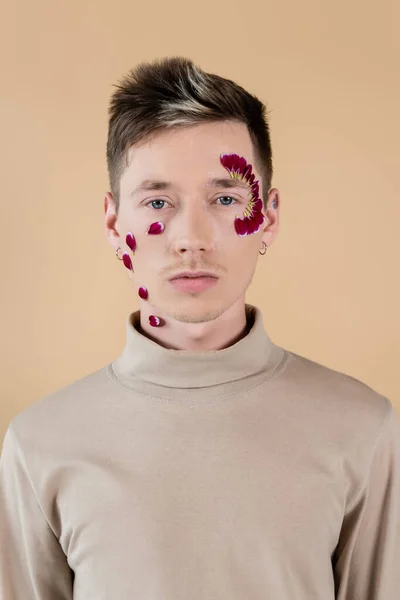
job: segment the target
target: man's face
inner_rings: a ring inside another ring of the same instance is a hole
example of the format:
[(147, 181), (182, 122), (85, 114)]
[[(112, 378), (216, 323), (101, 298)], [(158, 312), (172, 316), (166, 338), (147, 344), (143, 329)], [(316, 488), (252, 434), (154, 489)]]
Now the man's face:
[[(242, 217), (250, 199), (250, 187), (233, 178), (220, 161), (221, 154), (236, 153), (252, 165), (252, 172), (259, 183), (261, 198), (263, 193), (261, 178), (255, 164), (251, 140), (246, 125), (232, 122), (218, 122), (161, 132), (151, 139), (131, 147), (129, 155), (129, 165), (123, 173), (120, 183), (120, 205), (118, 219), (113, 222), (111, 212), (107, 218), (108, 236), (111, 244), (130, 254), (134, 271), (132, 278), (136, 293), (140, 286), (148, 289), (148, 303), (152, 304), (154, 314), (189, 322), (206, 321), (224, 312), (236, 302), (244, 302), (245, 292), (252, 279), (263, 239), (269, 246), (277, 232), (277, 208), (268, 213), (258, 232), (240, 237), (234, 227), (235, 216)], [(201, 292), (181, 292), (168, 281), (179, 270), (204, 270), (213, 272), (219, 277), (216, 284)], [(169, 187), (136, 190), (145, 180), (169, 182)], [(147, 235), (148, 227), (156, 221), (164, 224), (164, 231), (157, 235)], [(210, 185), (209, 180), (222, 178), (237, 182), (235, 187)], [(132, 232), (136, 241), (136, 249), (133, 256), (125, 242), (127, 232)], [(270, 191), (270, 198), (278, 201), (277, 190)]]

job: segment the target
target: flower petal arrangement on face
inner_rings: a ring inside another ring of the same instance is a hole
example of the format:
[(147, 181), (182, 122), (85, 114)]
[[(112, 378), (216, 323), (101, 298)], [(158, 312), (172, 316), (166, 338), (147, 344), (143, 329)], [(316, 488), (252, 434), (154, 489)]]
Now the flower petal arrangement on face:
[(241, 237), (258, 232), (265, 219), (263, 212), (262, 214), (263, 203), (259, 196), (259, 181), (255, 180), (255, 176), (252, 172), (252, 165), (248, 163), (245, 158), (235, 153), (223, 154), (220, 157), (220, 162), (228, 171), (231, 177), (239, 179), (248, 183), (250, 190), (250, 200), (246, 208), (243, 213), (243, 219), (236, 215), (234, 224), (236, 232)]
[[(151, 234), (153, 235), (162, 233), (164, 230), (164, 226), (162, 222), (157, 222), (151, 224), (146, 234)], [(126, 236), (126, 244), (130, 249), (133, 255), (136, 249), (136, 240), (132, 232), (128, 232)], [(128, 253), (124, 252), (122, 255), (122, 260), (126, 268), (130, 270), (132, 273), (134, 272), (131, 258)], [(161, 318), (154, 315), (150, 315), (148, 321), (150, 325), (154, 327), (158, 327), (164, 324), (164, 322)], [(141, 299), (146, 300), (148, 299), (148, 289), (142, 286), (138, 290), (138, 294)]]

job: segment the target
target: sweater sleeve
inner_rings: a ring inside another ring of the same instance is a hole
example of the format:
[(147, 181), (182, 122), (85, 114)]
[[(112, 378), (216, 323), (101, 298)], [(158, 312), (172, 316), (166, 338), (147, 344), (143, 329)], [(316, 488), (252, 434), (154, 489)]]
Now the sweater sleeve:
[(73, 573), (68, 564), (67, 559), (57, 539), (45, 517), (38, 502), (25, 462), (11, 423), (4, 438), (0, 464), (0, 598), (7, 600), (70, 600), (73, 596)]
[(335, 552), (333, 564), (336, 595), (337, 600), (400, 600), (400, 422), (394, 409), (390, 402), (390, 410), (374, 449), (367, 478), (361, 490), (345, 514), (338, 544)]

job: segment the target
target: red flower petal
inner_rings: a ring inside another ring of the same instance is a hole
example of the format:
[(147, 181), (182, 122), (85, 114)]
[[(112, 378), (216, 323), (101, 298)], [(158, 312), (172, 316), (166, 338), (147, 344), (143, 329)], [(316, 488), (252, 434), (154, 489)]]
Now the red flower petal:
[(122, 255), (122, 259), (124, 264), (126, 268), (133, 271), (133, 268), (131, 259), (129, 255), (130, 254), (124, 253)]
[(222, 154), (220, 157), (220, 161), (221, 163), (226, 169), (231, 170), (235, 170), (236, 166), (236, 159), (238, 159), (239, 158), (237, 154)]
[(164, 224), (160, 222), (155, 222), (150, 225), (148, 229), (147, 234), (152, 235), (159, 234), (163, 232), (164, 230)]
[(261, 211), (257, 211), (256, 213), (255, 211), (255, 215), (254, 217), (257, 223), (261, 225), (262, 224), (263, 224), (265, 220), (265, 216), (264, 215)]
[(126, 236), (126, 243), (133, 253), (134, 252), (136, 248), (136, 241), (134, 236), (132, 232), (128, 232), (128, 233)]
[(251, 185), (251, 191), (254, 198), (258, 197), (259, 193), (259, 185), (258, 180)]
[(244, 174), (245, 171), (247, 166), (247, 162), (245, 158), (243, 157), (239, 157), (238, 161), (238, 171), (242, 174)]
[(248, 235), (250, 235), (254, 233), (258, 230), (259, 226), (255, 221), (254, 219), (249, 218), (248, 221)]
[(258, 212), (256, 212), (253, 219), (252, 218), (253, 228), (253, 233), (257, 233), (260, 229), (265, 219), (264, 215), (262, 213)]
[(229, 154), (222, 154), (220, 157), (220, 162), (227, 170), (231, 171), (234, 176), (238, 174), (243, 175), (248, 167), (249, 165), (251, 173), (252, 166), (247, 164), (246, 158), (242, 157), (235, 153)]
[(259, 231), (261, 226), (265, 219), (265, 217), (262, 212), (256, 211), (253, 216), (249, 217), (245, 217), (242, 219), (238, 217), (236, 218), (234, 223), (235, 229), (238, 235), (242, 237), (246, 235), (250, 235)]
[(261, 199), (259, 198), (258, 198), (254, 201), (253, 206), (253, 211), (258, 211), (256, 212), (262, 211), (263, 207), (263, 203)]
[(246, 179), (246, 181), (249, 181), (249, 179), (252, 173), (252, 165), (250, 164), (248, 164), (243, 174), (244, 179)]
[(140, 287), (138, 291), (138, 293), (139, 297), (145, 300), (148, 298), (148, 290), (144, 287)]
[(240, 237), (247, 235), (247, 227), (246, 218), (242, 219), (238, 217), (235, 220), (234, 224), (236, 232)]
[(150, 315), (149, 318), (149, 324), (154, 327), (157, 327), (161, 325), (161, 320), (159, 317), (152, 315)]

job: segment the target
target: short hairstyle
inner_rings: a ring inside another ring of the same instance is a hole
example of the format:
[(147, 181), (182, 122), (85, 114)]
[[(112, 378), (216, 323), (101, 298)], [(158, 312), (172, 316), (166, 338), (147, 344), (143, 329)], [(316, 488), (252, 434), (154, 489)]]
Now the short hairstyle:
[(206, 122), (233, 121), (243, 123), (247, 126), (254, 150), (255, 164), (261, 174), (262, 184), (262, 197), (265, 208), (271, 184), (273, 169), (269, 126), (266, 116), (266, 106), (260, 100), (233, 81), (218, 75), (206, 72), (187, 58), (178, 56), (164, 58), (138, 64), (118, 83), (110, 101), (107, 147), (107, 164), (111, 190), (118, 214), (120, 198), (120, 179), (128, 163), (128, 154), (130, 147), (142, 140), (166, 129), (190, 126)]

